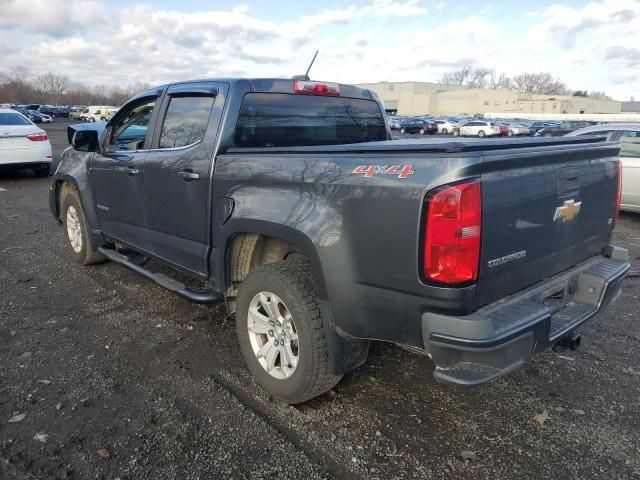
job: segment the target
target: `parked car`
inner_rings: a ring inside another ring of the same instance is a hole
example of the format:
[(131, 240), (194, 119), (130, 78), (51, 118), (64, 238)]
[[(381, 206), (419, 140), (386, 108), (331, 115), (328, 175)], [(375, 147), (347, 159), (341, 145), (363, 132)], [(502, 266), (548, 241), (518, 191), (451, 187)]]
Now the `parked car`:
[(114, 112), (117, 111), (117, 107), (111, 106), (89, 106), (80, 114), (80, 119), (87, 122), (91, 122), (106, 121), (111, 118)]
[(83, 113), (85, 112), (86, 108), (87, 107), (72, 107), (70, 110), (69, 114), (69, 118), (73, 120), (82, 120)]
[(453, 133), (454, 129), (460, 125), (450, 120), (442, 119), (437, 119), (433, 121), (437, 127), (437, 133), (444, 134), (444, 135)]
[(640, 123), (621, 123), (619, 124), (604, 124), (583, 128), (570, 133), (566, 136), (606, 135), (609, 141), (620, 141), (620, 152), (619, 156), (622, 168), (622, 195), (620, 208), (627, 211), (640, 212)]
[[(392, 141), (381, 102), (367, 90), (347, 85), (284, 79), (226, 79), (175, 83), (143, 91), (125, 103), (109, 123), (69, 125), (70, 148), (66, 149), (50, 187), (50, 207), (55, 219), (64, 225), (71, 258), (85, 265), (111, 259), (184, 298), (199, 303), (225, 303), (235, 318), (240, 349), (256, 382), (276, 398), (295, 404), (329, 391), (347, 372), (366, 362), (371, 338), (409, 346), (432, 356), (437, 381), (461, 385), (479, 384), (508, 374), (545, 348), (565, 338), (576, 343), (573, 331), (618, 296), (629, 266), (627, 250), (610, 245), (616, 219), (619, 178), (616, 146), (598, 138), (494, 143), (468, 139), (452, 149), (450, 142)], [(202, 283), (204, 288), (190, 287), (171, 275), (171, 267)], [(574, 183), (566, 174), (588, 177), (588, 182)], [(154, 258), (156, 262), (139, 262), (141, 256)]]
[(505, 126), (507, 131), (506, 130), (506, 135), (510, 137), (513, 136), (527, 136), (531, 134), (530, 128), (524, 125), (518, 123), (512, 122), (501, 122), (501, 125)]
[(52, 117), (41, 113), (36, 110), (29, 110), (21, 108), (17, 108), (16, 111), (17, 111), (29, 119), (32, 123), (52, 123)]
[(528, 125), (531, 131), (531, 133), (535, 135), (536, 133), (544, 128), (554, 127), (558, 126), (561, 122), (549, 122), (535, 121), (537, 122), (532, 122)]
[(437, 127), (435, 123), (426, 121), (426, 120), (414, 118), (410, 118), (405, 120), (401, 122), (399, 130), (401, 134), (407, 133), (412, 134), (416, 133), (424, 135), (425, 134), (433, 134), (437, 132)]
[(459, 136), (476, 136), (480, 137), (493, 136), (500, 136), (500, 126), (495, 122), (480, 120), (473, 120), (462, 125), (454, 131), (454, 135)]
[(0, 109), (0, 168), (31, 168), (38, 177), (48, 177), (52, 158), (52, 150), (47, 133), (38, 127), (26, 117), (14, 109)]
[(562, 136), (567, 134), (578, 129), (586, 127), (592, 125), (588, 122), (569, 121), (567, 122), (562, 122), (559, 124), (552, 126), (545, 127), (537, 131), (536, 134), (538, 136), (550, 137), (555, 136)]
[(399, 130), (403, 119), (398, 117), (389, 117), (389, 124), (391, 129), (394, 130)]

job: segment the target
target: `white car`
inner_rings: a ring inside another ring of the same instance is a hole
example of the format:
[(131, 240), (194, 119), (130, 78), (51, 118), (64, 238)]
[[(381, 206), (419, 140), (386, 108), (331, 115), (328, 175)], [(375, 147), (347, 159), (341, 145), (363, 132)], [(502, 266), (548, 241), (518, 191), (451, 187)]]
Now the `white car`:
[(12, 109), (0, 109), (0, 167), (21, 168), (31, 168), (38, 177), (48, 177), (52, 158), (52, 149), (47, 133), (38, 127), (22, 114)]
[(620, 152), (620, 159), (622, 167), (622, 196), (620, 209), (622, 210), (640, 213), (640, 123), (621, 123), (619, 124), (604, 124), (587, 127), (577, 130), (566, 135), (567, 136), (601, 135), (606, 136), (609, 141), (619, 141), (621, 149)]
[(459, 127), (459, 124), (448, 120), (442, 119), (434, 120), (437, 127), (438, 131), (437, 133), (446, 135), (447, 134), (452, 134), (457, 127)]
[(113, 106), (90, 106), (81, 112), (81, 120), (92, 122), (105, 121), (109, 120), (114, 113), (119, 109)]
[(460, 126), (453, 134), (461, 136), (477, 136), (479, 137), (496, 136), (500, 135), (500, 128), (498, 123), (481, 120), (475, 120)]

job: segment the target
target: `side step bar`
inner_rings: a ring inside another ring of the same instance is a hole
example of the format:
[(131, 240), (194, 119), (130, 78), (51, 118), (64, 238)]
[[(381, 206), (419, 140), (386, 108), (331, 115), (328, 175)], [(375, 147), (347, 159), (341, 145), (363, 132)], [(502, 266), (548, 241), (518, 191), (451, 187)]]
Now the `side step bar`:
[(210, 304), (224, 302), (224, 295), (220, 292), (197, 292), (190, 290), (182, 283), (162, 273), (155, 273), (134, 262), (127, 256), (114, 250), (99, 246), (98, 251), (110, 260), (120, 264), (150, 280), (162, 287), (192, 302), (200, 304)]

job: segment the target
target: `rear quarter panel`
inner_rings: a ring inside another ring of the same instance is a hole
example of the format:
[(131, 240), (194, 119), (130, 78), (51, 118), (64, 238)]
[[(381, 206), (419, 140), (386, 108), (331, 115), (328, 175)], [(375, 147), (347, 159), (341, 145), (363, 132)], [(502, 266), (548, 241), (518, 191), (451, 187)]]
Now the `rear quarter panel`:
[[(239, 232), (248, 231), (267, 234), (274, 232), (301, 246), (309, 256), (320, 284), (322, 299), (330, 302), (337, 328), (355, 337), (380, 339), (419, 345), (421, 336), (418, 319), (418, 305), (430, 305), (433, 310), (458, 308), (472, 305), (473, 287), (442, 294), (448, 290), (423, 284), (419, 277), (419, 240), (425, 193), (435, 186), (478, 175), (479, 154), (454, 154), (402, 153), (373, 155), (372, 154), (282, 155), (221, 155), (215, 160), (214, 195), (217, 202), (223, 197), (232, 198), (235, 206), (230, 219), (213, 234), (219, 265), (223, 265), (227, 239)], [(375, 174), (369, 177), (352, 172), (362, 165), (394, 166), (412, 166), (413, 174), (404, 179), (392, 174)]]

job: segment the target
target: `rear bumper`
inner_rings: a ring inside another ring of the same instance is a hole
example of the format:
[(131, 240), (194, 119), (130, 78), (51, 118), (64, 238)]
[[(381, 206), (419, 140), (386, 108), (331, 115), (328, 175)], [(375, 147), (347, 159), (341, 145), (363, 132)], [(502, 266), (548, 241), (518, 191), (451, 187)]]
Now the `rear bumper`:
[(4, 166), (21, 167), (30, 167), (39, 164), (50, 164), (52, 161), (52, 152), (50, 143), (48, 141), (44, 142), (31, 142), (36, 144), (27, 148), (23, 147), (9, 148), (0, 150), (0, 167)]
[(593, 316), (603, 307), (617, 299), (621, 292), (621, 284), (630, 268), (627, 251), (617, 247), (608, 247), (605, 255), (593, 258), (544, 282), (485, 307), (470, 315), (458, 317), (427, 313), (421, 316), (423, 338), (426, 350), (430, 352), (436, 367), (434, 377), (441, 382), (464, 385), (481, 384), (507, 374), (522, 365), (535, 354), (554, 344)]

